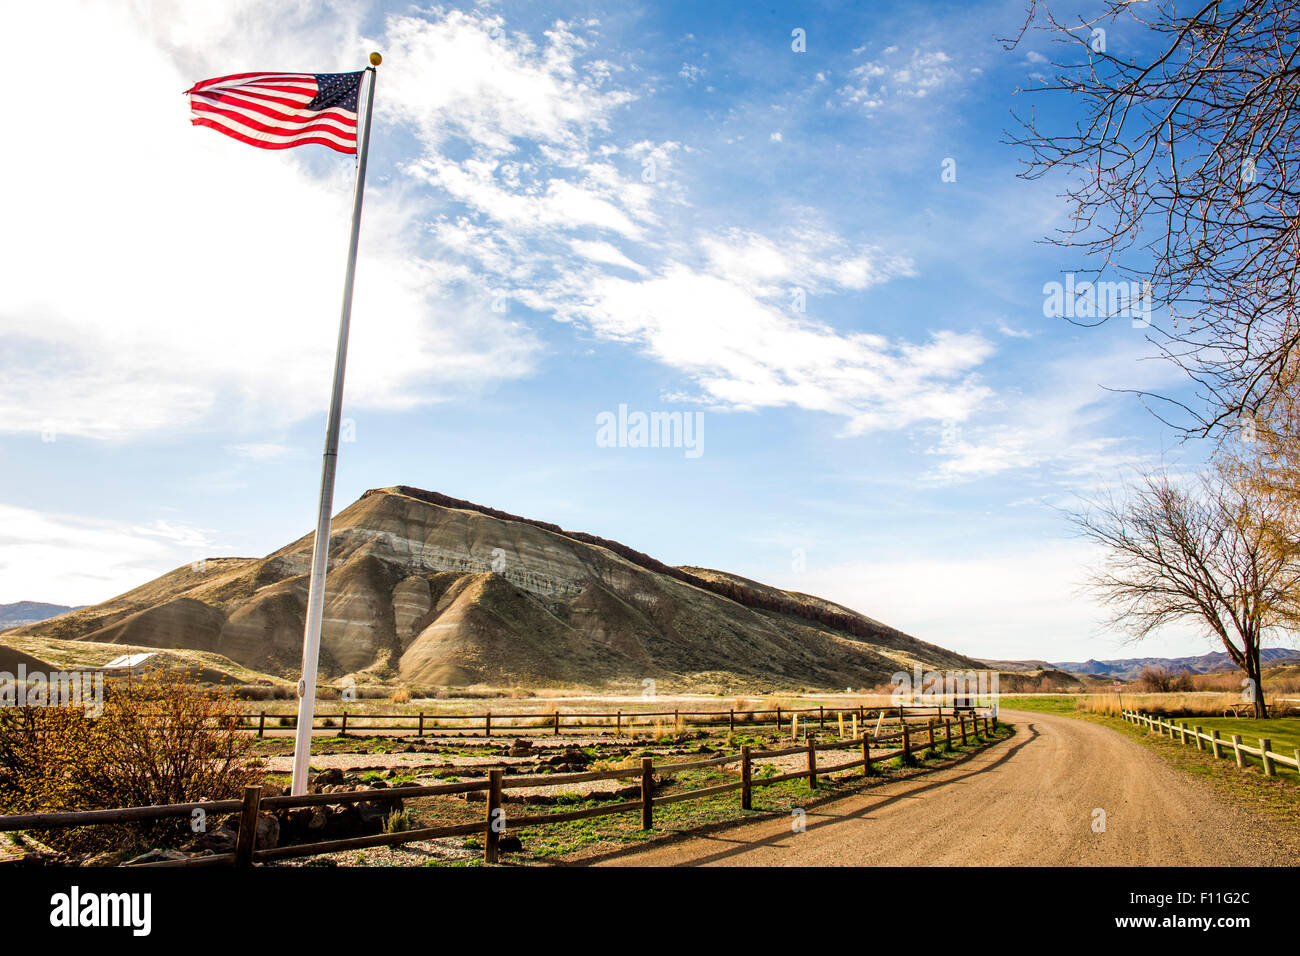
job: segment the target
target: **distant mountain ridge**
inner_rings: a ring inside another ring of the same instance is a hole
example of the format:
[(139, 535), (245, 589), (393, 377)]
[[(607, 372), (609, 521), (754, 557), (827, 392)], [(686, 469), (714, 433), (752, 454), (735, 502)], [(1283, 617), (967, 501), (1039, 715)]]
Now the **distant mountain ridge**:
[(39, 622), (78, 609), (82, 606), (69, 606), (33, 601), (21, 601), (7, 604), (0, 604), (0, 630)]
[[(1212, 652), (1203, 655), (1173, 658), (1161, 657), (1149, 657), (1109, 660), (1092, 659), (1082, 662), (1049, 662), (1038, 660), (1010, 661), (987, 660), (982, 663), (1001, 670), (1015, 672), (1054, 669), (1076, 675), (1125, 680), (1135, 680), (1147, 667), (1162, 668), (1175, 673), (1203, 674), (1233, 669), (1235, 666), (1226, 652)], [(1300, 651), (1284, 648), (1263, 648), (1261, 652), (1261, 664), (1266, 666), (1293, 660), (1300, 661)]]

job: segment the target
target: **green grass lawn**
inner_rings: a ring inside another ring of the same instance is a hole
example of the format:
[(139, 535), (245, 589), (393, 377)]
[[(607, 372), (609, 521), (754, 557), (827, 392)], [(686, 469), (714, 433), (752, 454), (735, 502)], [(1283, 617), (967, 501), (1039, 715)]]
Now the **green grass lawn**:
[[(1300, 747), (1300, 718), (1261, 719), (1241, 718), (1196, 717), (1172, 721), (1176, 725), (1185, 723), (1190, 731), (1199, 725), (1207, 735), (1217, 729), (1225, 742), (1231, 742), (1233, 735), (1241, 735), (1243, 745), (1259, 748), (1261, 738), (1269, 738), (1271, 752), (1293, 758), (1296, 749)], [(1247, 761), (1258, 761), (1253, 757), (1247, 755)]]
[[(1251, 718), (1228, 718), (1209, 716), (1172, 718), (1174, 724), (1186, 723), (1189, 730), (1199, 725), (1207, 735), (1217, 728), (1223, 740), (1230, 742), (1234, 734), (1241, 735), (1243, 744), (1258, 748), (1260, 739), (1266, 736), (1271, 742), (1271, 751), (1287, 756), (1294, 756), (1294, 751), (1300, 747), (1300, 718), (1289, 717), (1258, 720)], [(1004, 698), (1001, 703), (1005, 708), (1076, 717), (1125, 726), (1131, 726), (1119, 719), (1077, 710), (1078, 698), (1070, 695), (1052, 695), (1017, 698)]]
[(1041, 696), (1009, 697), (1000, 697), (1000, 706), (1005, 708), (1069, 716), (1085, 716), (1076, 709), (1078, 698), (1071, 695), (1043, 695)]

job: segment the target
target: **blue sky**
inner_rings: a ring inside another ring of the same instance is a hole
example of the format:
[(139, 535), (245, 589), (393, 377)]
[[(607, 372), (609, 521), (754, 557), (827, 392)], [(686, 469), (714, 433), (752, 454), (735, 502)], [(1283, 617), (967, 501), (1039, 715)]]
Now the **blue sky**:
[[(1088, 330), (1045, 315), (1043, 286), (1084, 263), (1038, 240), (1067, 221), (1057, 183), (1018, 180), (1020, 154), (1001, 140), (1049, 48), (1038, 34), (1008, 53), (994, 39), (1020, 27), (1023, 4), (501, 4), (234, 4), (26, 5), (0, 43), (15, 63), (35, 49), (60, 50), (57, 76), (14, 97), (24, 148), (0, 158), (8, 184), (0, 318), (0, 601), (96, 602), (201, 555), (262, 555), (311, 528), (346, 241), (352, 161), (321, 148), (263, 152), (190, 125), (183, 90), (200, 78), (255, 69), (358, 70), (371, 49), (382, 50), (346, 406), (353, 439), (341, 448), (336, 507), (379, 485), (412, 484), (620, 540), (670, 563), (711, 566), (835, 599), (933, 642), (979, 656), (1072, 659), (1213, 650), (1188, 629), (1125, 649), (1080, 585), (1093, 552), (1072, 536), (1058, 509), (1130, 469), (1196, 466), (1202, 449), (1180, 444), (1131, 398), (1101, 387), (1185, 389), (1126, 319)], [(619, 409), (700, 414), (702, 450), (599, 446), (596, 417)], [(1037, 101), (1049, 120), (1068, 120), (1068, 103)], [(111, 75), (115, 95), (87, 97)], [(1142, 42), (1117, 30), (1110, 47)], [(69, 124), (66, 103), (88, 103)]]

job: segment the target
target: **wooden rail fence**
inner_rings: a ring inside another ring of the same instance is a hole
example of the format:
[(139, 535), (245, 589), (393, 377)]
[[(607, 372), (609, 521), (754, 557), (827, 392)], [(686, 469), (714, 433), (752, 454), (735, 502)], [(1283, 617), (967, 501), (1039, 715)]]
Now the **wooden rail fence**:
[[(767, 710), (687, 711), (622, 711), (593, 713), (497, 714), (490, 712), (471, 714), (429, 712), (363, 713), (318, 713), (313, 716), (312, 730), (333, 731), (345, 737), (350, 732), (414, 731), (418, 737), (434, 731), (491, 736), (495, 734), (535, 735), (540, 734), (562, 735), (564, 731), (601, 734), (612, 731), (618, 737), (641, 725), (646, 730), (657, 721), (669, 720), (687, 727), (719, 728), (725, 725), (730, 731), (774, 726), (779, 729), (789, 725), (796, 730), (801, 722), (806, 727), (814, 720), (823, 731), (828, 719), (838, 722), (856, 716), (861, 724), (878, 715), (897, 716), (905, 711), (912, 716), (929, 714), (938, 717), (975, 714), (977, 707), (939, 704), (928, 707), (902, 706), (880, 707), (837, 707), (773, 708)], [(269, 720), (278, 720), (280, 725), (269, 729), (290, 729), (296, 726), (296, 715), (264, 712), (237, 715), (242, 729), (255, 730), (258, 737), (265, 736)], [(443, 722), (464, 722), (453, 726)]]
[(1223, 740), (1217, 728), (1207, 735), (1198, 724), (1189, 729), (1185, 720), (1179, 723), (1132, 711), (1122, 711), (1125, 721), (1180, 741), (1185, 746), (1194, 743), (1198, 750), (1210, 750), (1216, 759), (1222, 758), (1225, 747), (1231, 747), (1238, 768), (1244, 768), (1246, 754), (1260, 758), (1265, 776), (1272, 777), (1277, 776), (1276, 765), (1280, 764), (1294, 768), (1300, 773), (1300, 748), (1294, 750), (1291, 756), (1273, 752), (1270, 738), (1259, 738), (1259, 748), (1247, 746), (1243, 743), (1241, 735), (1233, 734), (1230, 741)]
[[(958, 732), (962, 743), (991, 738), (998, 726), (996, 714), (960, 713), (954, 717), (917, 719), (909, 724), (906, 713), (898, 732), (877, 738), (865, 733), (859, 738), (818, 743), (811, 734), (806, 743), (784, 748), (757, 751), (747, 744), (735, 753), (701, 760), (659, 764), (644, 756), (636, 767), (556, 775), (505, 776), (503, 769), (491, 769), (486, 780), (263, 798), (261, 786), (246, 787), (243, 799), (114, 809), (0, 816), (0, 832), (108, 825), (192, 816), (199, 809), (206, 814), (240, 812), (235, 852), (144, 864), (140, 866), (242, 866), (284, 859), (473, 834), (483, 835), (485, 863), (498, 862), (500, 838), (507, 828), (519, 829), (622, 813), (640, 813), (642, 830), (652, 829), (655, 807), (740, 791), (740, 809), (751, 810), (753, 789), (804, 777), (812, 790), (818, 787), (818, 777), (860, 768), (863, 776), (870, 776), (876, 763), (898, 757), (910, 763), (916, 751), (938, 746), (936, 734), (940, 729), (949, 746)], [(482, 821), (261, 849), (255, 847), (258, 816), (262, 812), (331, 804), (392, 802), (401, 799), (486, 791), (486, 813)], [(638, 799), (575, 810), (510, 816), (503, 805), (504, 791), (634, 777), (639, 783)], [(740, 764), (740, 780), (655, 797), (654, 775)], [(754, 776), (755, 761), (794, 755), (807, 754), (807, 768), (764, 776)], [(818, 766), (818, 752), (858, 750), (860, 757), (830, 766)], [(875, 750), (881, 744), (898, 744), (894, 749)]]

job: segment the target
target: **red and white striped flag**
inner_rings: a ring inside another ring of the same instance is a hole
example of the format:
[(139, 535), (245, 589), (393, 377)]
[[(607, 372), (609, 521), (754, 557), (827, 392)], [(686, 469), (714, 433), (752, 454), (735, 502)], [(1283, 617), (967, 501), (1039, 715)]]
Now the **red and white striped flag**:
[(200, 81), (189, 90), (192, 124), (210, 127), (242, 142), (265, 149), (283, 149), (316, 143), (344, 153), (357, 152), (357, 110), (362, 71), (348, 73), (314, 74), (263, 72), (237, 74)]

